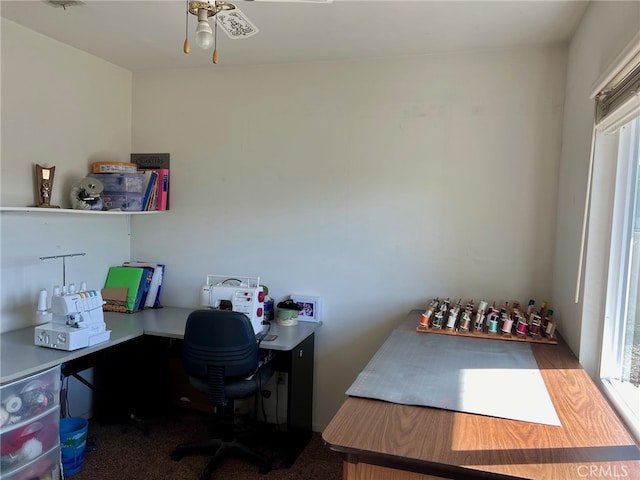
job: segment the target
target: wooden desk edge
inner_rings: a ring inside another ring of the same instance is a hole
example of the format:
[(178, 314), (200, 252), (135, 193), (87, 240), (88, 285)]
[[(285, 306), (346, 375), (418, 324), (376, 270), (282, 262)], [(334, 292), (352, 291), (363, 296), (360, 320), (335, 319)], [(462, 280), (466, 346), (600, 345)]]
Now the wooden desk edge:
[(423, 480), (428, 480), (432, 478), (440, 478), (454, 480), (523, 480), (518, 477), (457, 466), (381, 453), (377, 453), (335, 445), (326, 440), (323, 432), (322, 439), (325, 445), (331, 450), (342, 454), (344, 463), (353, 464), (364, 463), (370, 465), (426, 476)]
[[(559, 466), (567, 462), (574, 463), (590, 464), (579, 450), (589, 450), (589, 446), (617, 449), (622, 456), (619, 461), (626, 462), (624, 467), (630, 474), (640, 472), (640, 452), (636, 441), (592, 380), (584, 370), (565, 342), (560, 337), (558, 345), (530, 344), (548, 388), (550, 388), (548, 381), (557, 386), (566, 378), (574, 389), (590, 383), (587, 394), (597, 392), (597, 398), (592, 399), (593, 405), (603, 409), (601, 419), (610, 420), (608, 431), (600, 429), (601, 435), (596, 432), (590, 433), (603, 441), (578, 439), (580, 434), (586, 434), (584, 422), (580, 422), (573, 428), (564, 426), (563, 438), (549, 447), (558, 451), (574, 451), (555, 459)], [(380, 449), (373, 447), (374, 443), (349, 437), (349, 433), (362, 426), (356, 418), (362, 407), (369, 408), (361, 402), (377, 402), (376, 400), (348, 397), (322, 434), (323, 441), (331, 449), (343, 455), (346, 463), (355, 463), (359, 462), (428, 475), (440, 473), (448, 478), (522, 478), (510, 476), (520, 474), (512, 470), (508, 472), (482, 467), (468, 467), (455, 463), (443, 463), (447, 459), (434, 456), (422, 455), (419, 449), (410, 457), (396, 456), (392, 445), (388, 444)], [(419, 318), (420, 311), (412, 311), (398, 327), (402, 330), (414, 330)], [(385, 416), (387, 427), (397, 419), (389, 412), (394, 409), (382, 402), (374, 410)], [(561, 404), (567, 403), (569, 394), (556, 393), (550, 395)], [(577, 408), (560, 416), (565, 420), (573, 418), (581, 411)], [(540, 466), (545, 465), (543, 476), (549, 474), (549, 458), (541, 459)], [(453, 415), (463, 419), (471, 415), (444, 411), (440, 415)], [(543, 438), (555, 435), (543, 425), (540, 431)], [(388, 428), (379, 426), (375, 435), (384, 435)], [(576, 440), (568, 440), (578, 435), (577, 443), (573, 444)], [(608, 463), (613, 464), (616, 460), (610, 458)], [(405, 478), (424, 478), (408, 475)], [(369, 420), (373, 412), (367, 411)], [(544, 451), (545, 445), (537, 445)], [(594, 464), (604, 463), (596, 460)], [(553, 404), (559, 407), (555, 400)]]

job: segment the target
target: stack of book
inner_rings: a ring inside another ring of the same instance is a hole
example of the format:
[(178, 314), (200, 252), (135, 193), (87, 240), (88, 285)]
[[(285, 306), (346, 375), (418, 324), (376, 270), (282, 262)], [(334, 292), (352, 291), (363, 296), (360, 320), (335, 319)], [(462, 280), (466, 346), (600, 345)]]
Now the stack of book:
[(130, 313), (149, 308), (161, 308), (160, 299), (161, 288), (165, 270), (165, 264), (143, 262), (124, 262), (122, 266), (116, 266), (110, 267), (102, 294), (105, 301), (104, 310)]
[(167, 204), (169, 180), (169, 169), (147, 169), (140, 171), (144, 177), (144, 194), (142, 200), (142, 206), (141, 210), (146, 211), (163, 210), (167, 210)]
[(169, 183), (170, 153), (131, 153), (131, 163), (136, 165), (138, 172), (142, 172), (145, 177), (145, 187), (142, 205), (142, 210), (169, 210)]

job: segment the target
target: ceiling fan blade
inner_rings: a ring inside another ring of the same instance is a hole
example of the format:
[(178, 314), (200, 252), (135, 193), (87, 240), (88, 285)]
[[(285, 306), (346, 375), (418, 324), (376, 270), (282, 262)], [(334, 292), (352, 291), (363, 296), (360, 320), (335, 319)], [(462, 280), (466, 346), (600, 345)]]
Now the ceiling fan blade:
[(235, 9), (219, 11), (216, 15), (216, 17), (218, 24), (231, 39), (246, 38), (258, 33), (258, 28), (236, 7)]
[(244, 1), (263, 2), (271, 2), (273, 3), (278, 2), (285, 3), (283, 2), (294, 3), (333, 3), (333, 0), (246, 0)]

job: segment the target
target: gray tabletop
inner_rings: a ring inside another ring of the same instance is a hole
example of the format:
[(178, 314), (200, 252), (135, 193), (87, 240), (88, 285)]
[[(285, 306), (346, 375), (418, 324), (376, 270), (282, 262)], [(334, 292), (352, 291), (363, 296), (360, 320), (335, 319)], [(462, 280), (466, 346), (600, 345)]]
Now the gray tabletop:
[[(34, 343), (34, 326), (0, 334), (0, 384), (8, 383), (52, 367), (132, 339), (144, 334), (182, 339), (187, 317), (193, 308), (164, 307), (159, 309), (150, 309), (130, 314), (105, 312), (105, 320), (107, 327), (111, 332), (109, 341), (93, 346), (71, 351), (66, 351), (37, 346)], [(291, 350), (314, 332), (321, 324), (313, 322), (298, 322), (296, 326), (283, 327), (273, 322), (268, 333), (278, 336), (272, 341), (262, 341), (261, 348), (284, 351)]]

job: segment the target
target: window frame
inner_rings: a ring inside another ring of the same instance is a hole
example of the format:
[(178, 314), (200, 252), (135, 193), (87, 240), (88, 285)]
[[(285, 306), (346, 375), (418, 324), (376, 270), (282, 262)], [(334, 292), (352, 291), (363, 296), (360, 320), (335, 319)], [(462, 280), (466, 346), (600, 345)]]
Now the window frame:
[[(628, 238), (633, 225), (629, 220), (636, 212), (620, 206), (627, 204), (627, 195), (635, 191), (637, 185), (631, 185), (637, 173), (637, 165), (630, 165), (627, 159), (629, 155), (624, 142), (620, 142), (621, 136), (638, 134), (620, 129), (636, 117), (640, 119), (640, 97), (634, 96), (609, 115), (594, 128), (593, 172), (588, 223), (587, 246), (585, 252), (584, 302), (583, 307), (583, 334), (595, 334), (599, 336), (598, 371), (596, 382), (624, 421), (633, 435), (640, 441), (640, 412), (622, 383), (611, 378), (613, 365), (620, 365), (623, 339), (620, 333), (625, 321), (620, 316), (623, 310), (620, 299), (626, 297), (626, 276), (628, 272), (625, 256), (624, 238)], [(598, 326), (596, 332), (584, 327), (595, 322)], [(638, 130), (640, 122), (637, 118), (634, 128)]]

